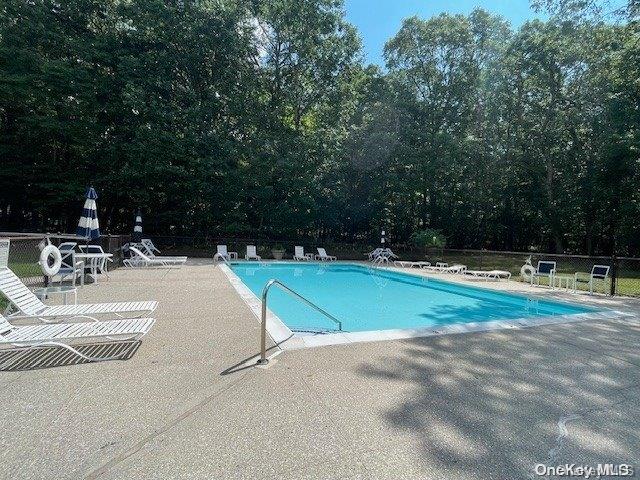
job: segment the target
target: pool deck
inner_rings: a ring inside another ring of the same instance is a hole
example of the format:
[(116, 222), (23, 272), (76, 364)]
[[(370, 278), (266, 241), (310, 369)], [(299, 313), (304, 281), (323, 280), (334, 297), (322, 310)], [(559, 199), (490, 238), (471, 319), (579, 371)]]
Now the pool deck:
[[(130, 479), (137, 478), (230, 479), (236, 478), (325, 479), (506, 479), (535, 478), (534, 465), (625, 463), (640, 468), (640, 300), (568, 294), (514, 282), (477, 282), (473, 284), (607, 306), (633, 314), (623, 319), (593, 320), (516, 329), (339, 345), (287, 351), (275, 357), (266, 369), (245, 363), (257, 354), (260, 324), (220, 270), (207, 261), (191, 260), (187, 266), (163, 276), (156, 271), (115, 270), (109, 280), (79, 290), (79, 303), (152, 299), (160, 301), (154, 328), (129, 360), (0, 372), (2, 433), (0, 478)], [(462, 281), (458, 276), (444, 275), (447, 280)]]

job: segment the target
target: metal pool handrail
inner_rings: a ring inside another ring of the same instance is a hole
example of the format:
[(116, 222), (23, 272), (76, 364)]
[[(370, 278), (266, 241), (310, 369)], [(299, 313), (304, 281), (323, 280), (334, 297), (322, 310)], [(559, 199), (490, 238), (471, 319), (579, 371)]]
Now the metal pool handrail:
[(298, 293), (288, 287), (276, 279), (270, 279), (263, 289), (262, 294), (261, 336), (261, 343), (260, 347), (261, 351), (260, 358), (257, 363), (261, 365), (267, 364), (268, 360), (266, 357), (266, 325), (267, 297), (270, 289), (274, 284), (282, 290), (300, 300), (306, 304), (327, 317), (338, 325), (338, 330), (342, 331), (342, 322)]
[(215, 264), (216, 260), (222, 260), (227, 266), (231, 267), (231, 263), (222, 255), (218, 253), (215, 253), (213, 259)]

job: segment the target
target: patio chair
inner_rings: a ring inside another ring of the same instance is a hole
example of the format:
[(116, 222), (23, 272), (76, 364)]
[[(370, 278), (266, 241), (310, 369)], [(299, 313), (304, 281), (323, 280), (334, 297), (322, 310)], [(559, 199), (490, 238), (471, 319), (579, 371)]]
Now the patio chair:
[(336, 261), (338, 257), (328, 255), (325, 249), (321, 247), (317, 247), (318, 254), (314, 256), (316, 260), (327, 261)]
[(246, 251), (245, 260), (256, 260), (260, 261), (262, 260), (260, 256), (258, 255), (257, 254), (257, 249), (255, 245), (247, 245), (246, 247)]
[(7, 369), (23, 357), (34, 348), (52, 346), (62, 347), (77, 356), (89, 361), (98, 361), (115, 360), (121, 358), (129, 352), (125, 351), (110, 357), (99, 357), (85, 355), (71, 345), (88, 344), (106, 340), (110, 342), (119, 341), (139, 340), (150, 331), (155, 321), (153, 318), (126, 319), (107, 321), (98, 321), (79, 323), (60, 323), (53, 325), (31, 325), (17, 326), (10, 323), (5, 317), (0, 314), (0, 351), (4, 352), (12, 348), (28, 347), (24, 351), (12, 356), (1, 365), (0, 369)]
[[(98, 274), (104, 274), (108, 278), (109, 278), (107, 266), (107, 262), (113, 262), (113, 259), (106, 256), (101, 258), (92, 259), (90, 265), (85, 265), (85, 275), (87, 271), (94, 277)], [(80, 245), (79, 248), (83, 253), (92, 253), (105, 254), (103, 248), (99, 245)]]
[(0, 268), (0, 292), (19, 310), (9, 318), (34, 317), (44, 321), (61, 317), (81, 317), (93, 319), (92, 315), (107, 314), (112, 314), (123, 319), (121, 313), (152, 313), (157, 307), (158, 303), (154, 301), (147, 301), (89, 304), (46, 306), (8, 267)]
[(294, 249), (295, 253), (293, 257), (293, 260), (298, 261), (310, 261), (314, 259), (312, 254), (311, 253), (307, 254), (304, 253), (304, 247), (300, 246), (295, 246)]
[(149, 257), (136, 247), (130, 246), (131, 257), (127, 259), (123, 260), (123, 264), (128, 267), (133, 268), (161, 267), (165, 267), (169, 268), (175, 266), (179, 267), (186, 263), (187, 257), (168, 257), (163, 256)]
[(217, 245), (217, 254), (227, 260), (227, 261), (236, 260), (238, 259), (238, 255), (237, 252), (228, 252), (227, 247), (226, 245)]
[(556, 261), (539, 261), (535, 272), (531, 276), (530, 282), (533, 287), (534, 284), (534, 280), (536, 280), (537, 285), (540, 285), (540, 278), (549, 278), (549, 285), (552, 289), (554, 286), (556, 270)]
[[(77, 278), (80, 277), (81, 286), (84, 286), (84, 273), (85, 263), (81, 260), (76, 260), (75, 253), (76, 242), (63, 242), (58, 246), (61, 256), (61, 266), (57, 274), (60, 285), (66, 278), (71, 277), (73, 286), (75, 286)], [(49, 279), (53, 282), (54, 276)]]
[(611, 266), (603, 265), (593, 265), (591, 273), (581, 272), (576, 272), (574, 275), (574, 288), (577, 288), (577, 284), (584, 284), (588, 285), (590, 294), (593, 294), (594, 290), (594, 285), (596, 281), (601, 281), (603, 288), (603, 293), (607, 293), (606, 289), (607, 287), (607, 280)]

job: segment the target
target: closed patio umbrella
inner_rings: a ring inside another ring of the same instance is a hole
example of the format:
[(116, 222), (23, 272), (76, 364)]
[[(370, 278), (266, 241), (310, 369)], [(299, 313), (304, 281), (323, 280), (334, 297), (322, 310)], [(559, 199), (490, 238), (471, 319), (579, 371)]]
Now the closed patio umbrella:
[(134, 228), (133, 232), (132, 241), (136, 243), (140, 243), (142, 239), (142, 221), (141, 212), (139, 208), (136, 216)]
[(86, 200), (84, 205), (83, 212), (78, 225), (77, 232), (76, 232), (78, 236), (84, 237), (89, 240), (93, 240), (100, 237), (99, 226), (97, 215), (96, 199), (99, 197), (93, 187), (89, 187), (86, 194)]

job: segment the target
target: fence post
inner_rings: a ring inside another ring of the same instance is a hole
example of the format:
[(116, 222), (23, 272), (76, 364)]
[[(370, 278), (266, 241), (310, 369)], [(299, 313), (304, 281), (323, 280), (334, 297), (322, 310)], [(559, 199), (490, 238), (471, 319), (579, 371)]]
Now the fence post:
[(615, 296), (616, 292), (616, 287), (618, 270), (617, 259), (615, 253), (614, 253), (611, 258), (611, 281), (610, 294), (611, 296)]

